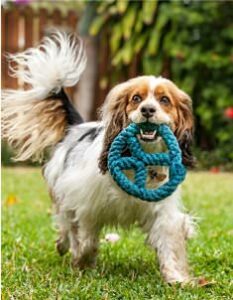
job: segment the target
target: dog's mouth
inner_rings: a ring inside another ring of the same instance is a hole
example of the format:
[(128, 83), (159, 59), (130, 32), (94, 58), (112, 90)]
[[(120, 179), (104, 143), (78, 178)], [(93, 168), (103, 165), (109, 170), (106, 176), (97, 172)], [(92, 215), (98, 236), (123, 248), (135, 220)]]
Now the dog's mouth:
[(141, 129), (140, 128), (140, 132), (139, 136), (142, 141), (147, 142), (151, 142), (156, 141), (156, 140), (158, 137), (159, 136), (157, 131), (156, 130), (152, 131), (145, 131)]

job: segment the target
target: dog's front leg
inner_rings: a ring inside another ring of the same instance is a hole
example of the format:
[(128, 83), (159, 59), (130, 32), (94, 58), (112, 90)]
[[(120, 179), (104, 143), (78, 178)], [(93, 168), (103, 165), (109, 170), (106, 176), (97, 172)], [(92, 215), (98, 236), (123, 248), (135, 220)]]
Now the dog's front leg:
[(187, 282), (190, 280), (188, 272), (188, 266), (186, 256), (185, 242), (186, 238), (185, 226), (185, 222), (187, 215), (181, 212), (176, 207), (172, 207), (168, 208), (165, 204), (165, 208), (161, 207), (158, 212), (154, 223), (149, 234), (149, 240), (152, 247), (156, 249), (160, 267), (161, 272), (166, 282), (170, 283), (181, 282)]
[(98, 232), (96, 229), (85, 227), (82, 223), (78, 222), (77, 224), (73, 224), (73, 225), (70, 231), (70, 241), (72, 257), (72, 263), (73, 267), (77, 267), (81, 269), (90, 268), (91, 268), (95, 267), (96, 259), (98, 248)]

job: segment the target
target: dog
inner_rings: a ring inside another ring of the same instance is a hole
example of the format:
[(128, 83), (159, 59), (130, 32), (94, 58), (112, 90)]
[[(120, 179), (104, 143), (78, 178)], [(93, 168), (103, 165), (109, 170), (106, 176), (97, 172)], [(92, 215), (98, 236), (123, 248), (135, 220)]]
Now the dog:
[[(194, 160), (191, 150), (194, 124), (191, 98), (168, 79), (152, 76), (140, 76), (119, 84), (112, 88), (106, 98), (100, 112), (100, 122), (84, 122), (79, 112), (75, 109), (65, 91), (66, 87), (74, 86), (78, 82), (86, 64), (86, 57), (83, 43), (77, 35), (56, 31), (44, 38), (40, 46), (9, 56), (10, 70), (13, 76), (21, 79), (32, 88), (25, 90), (3, 90), (3, 135), (17, 151), (16, 160), (43, 160), (44, 153), (50, 152), (50, 158), (44, 166), (43, 171), (54, 206), (56, 222), (58, 229), (57, 249), (61, 256), (70, 250), (74, 267), (83, 268), (95, 266), (100, 230), (106, 225), (127, 227), (135, 223), (147, 234), (147, 242), (156, 250), (161, 273), (167, 283), (188, 282), (190, 278), (185, 248), (186, 240), (194, 234), (193, 219), (184, 210), (180, 203), (180, 187), (170, 196), (157, 203), (149, 203), (128, 195), (117, 186), (109, 174), (107, 165), (109, 148), (114, 138), (131, 122), (140, 123), (145, 121), (158, 124), (169, 124), (178, 140), (182, 153), (183, 163), (187, 166), (193, 166)], [(162, 139), (153, 132), (141, 132), (138, 138), (144, 150), (148, 152), (164, 152), (165, 146)], [(156, 188), (168, 180), (168, 168), (159, 166), (149, 168), (147, 182), (148, 188)], [(133, 176), (128, 170), (128, 177)]]

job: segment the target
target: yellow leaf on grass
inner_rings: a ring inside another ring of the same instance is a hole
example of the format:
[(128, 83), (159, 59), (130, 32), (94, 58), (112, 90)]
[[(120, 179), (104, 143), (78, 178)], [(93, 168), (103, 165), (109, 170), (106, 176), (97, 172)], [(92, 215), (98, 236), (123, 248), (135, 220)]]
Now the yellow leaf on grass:
[(20, 201), (19, 200), (15, 195), (8, 195), (7, 199), (6, 197), (5, 205), (7, 206), (11, 206), (16, 204)]

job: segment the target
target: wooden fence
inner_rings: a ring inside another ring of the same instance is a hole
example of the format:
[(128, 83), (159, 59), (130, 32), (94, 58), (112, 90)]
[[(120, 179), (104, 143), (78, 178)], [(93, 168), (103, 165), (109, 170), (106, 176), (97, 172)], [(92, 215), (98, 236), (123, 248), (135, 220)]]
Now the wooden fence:
[(77, 25), (78, 20), (78, 16), (76, 12), (72, 10), (68, 12), (66, 16), (62, 16), (60, 10), (56, 9), (50, 14), (46, 9), (41, 9), (38, 11), (33, 11), (31, 7), (24, 7), (22, 8), (15, 8), (7, 10), (2, 9), (2, 88), (16, 88), (20, 87), (22, 83), (18, 82), (17, 79), (10, 77), (8, 73), (8, 68), (5, 55), (7, 52), (12, 53), (16, 52), (21, 51), (38, 43), (44, 34), (47, 27), (50, 26), (64, 26), (70, 29), (75, 30)]
[[(22, 6), (9, 9), (2, 9), (2, 88), (25, 88), (22, 82), (20, 82), (16, 79), (9, 76), (9, 72), (5, 55), (7, 52), (12, 53), (21, 51), (38, 43), (44, 34), (47, 27), (54, 26), (63, 26), (76, 31), (79, 18), (77, 11), (73, 10), (68, 11), (66, 15), (62, 15), (61, 10), (55, 9), (51, 12), (50, 12), (44, 8), (36, 11), (28, 6)], [(93, 103), (90, 118), (92, 119), (96, 119), (96, 113), (97, 109), (102, 103), (108, 91), (116, 82), (120, 82), (133, 77), (137, 75), (138, 65), (138, 57), (136, 57), (130, 66), (126, 68), (125, 72), (120, 74), (116, 74), (115, 69), (112, 67), (111, 62), (109, 46), (109, 30), (107, 29), (102, 34), (97, 47), (97, 72)], [(69, 94), (72, 99), (74, 89), (68, 89)]]

